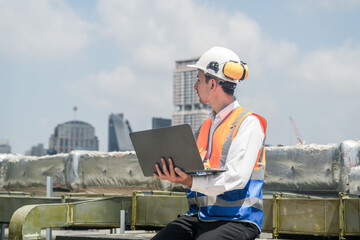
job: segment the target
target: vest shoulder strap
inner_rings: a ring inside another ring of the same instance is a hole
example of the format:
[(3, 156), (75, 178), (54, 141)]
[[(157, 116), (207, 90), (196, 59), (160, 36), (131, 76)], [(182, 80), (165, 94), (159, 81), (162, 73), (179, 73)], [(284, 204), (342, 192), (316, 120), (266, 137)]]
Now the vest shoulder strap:
[(238, 116), (236, 120), (234, 122), (234, 126), (235, 128), (232, 134), (232, 140), (234, 139), (239, 128), (245, 118), (250, 115), (253, 114), (251, 111), (247, 111), (245, 108)]
[(253, 113), (253, 115), (259, 119), (264, 135), (266, 133), (267, 125), (267, 121), (261, 116), (257, 114)]

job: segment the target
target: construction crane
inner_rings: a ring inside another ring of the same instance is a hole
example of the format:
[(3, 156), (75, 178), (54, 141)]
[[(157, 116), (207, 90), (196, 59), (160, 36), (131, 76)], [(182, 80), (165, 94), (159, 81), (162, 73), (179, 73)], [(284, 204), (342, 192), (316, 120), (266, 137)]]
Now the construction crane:
[(291, 118), (289, 118), (293, 128), (295, 134), (298, 141), (298, 145), (303, 145), (305, 144), (305, 140), (303, 140), (300, 136), (298, 129), (295, 123), (295, 122), (291, 116), (289, 117)]

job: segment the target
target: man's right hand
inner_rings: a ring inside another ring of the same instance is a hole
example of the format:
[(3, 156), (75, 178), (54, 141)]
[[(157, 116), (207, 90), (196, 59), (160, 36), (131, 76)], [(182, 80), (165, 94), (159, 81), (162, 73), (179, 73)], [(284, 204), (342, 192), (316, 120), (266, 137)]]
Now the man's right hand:
[(153, 175), (159, 179), (166, 180), (167, 180), (171, 182), (178, 183), (189, 186), (191, 189), (192, 183), (192, 176), (182, 171), (180, 168), (176, 167), (174, 168), (172, 159), (168, 157), (169, 168), (170, 169), (168, 169), (164, 158), (161, 158), (162, 166), (162, 172), (158, 164), (154, 164), (157, 172)]

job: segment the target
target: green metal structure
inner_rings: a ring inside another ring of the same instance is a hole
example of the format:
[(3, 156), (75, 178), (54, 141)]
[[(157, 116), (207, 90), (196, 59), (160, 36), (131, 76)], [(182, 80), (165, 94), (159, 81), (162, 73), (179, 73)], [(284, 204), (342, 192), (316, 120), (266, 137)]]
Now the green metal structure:
[[(83, 227), (88, 228), (112, 228), (120, 226), (120, 210), (126, 210), (126, 225), (134, 229), (159, 229), (177, 217), (177, 215), (186, 212), (188, 207), (186, 193), (178, 192), (144, 191), (140, 192), (134, 192), (132, 196), (103, 195), (70, 194), (55, 198), (40, 198), (27, 194), (0, 194), (0, 218), (2, 223), (9, 223), (9, 239), (40, 239), (40, 230), (44, 228), (64, 227), (69, 228)], [(278, 238), (285, 234), (289, 236), (307, 235), (329, 237), (337, 237), (341, 239), (352, 236), (360, 236), (360, 196), (340, 193), (338, 197), (325, 198), (302, 195), (278, 193), (270, 194), (264, 193), (264, 215), (262, 227), (263, 231), (273, 233), (273, 238)]]
[(358, 195), (353, 195), (341, 193), (339, 195), (339, 237), (344, 240), (345, 236), (360, 236), (360, 196)]
[[(20, 240), (41, 239), (41, 228), (60, 227), (77, 227), (100, 228), (104, 227), (111, 228), (120, 226), (120, 210), (124, 210), (131, 211), (131, 197), (104, 197), (106, 198), (69, 203), (49, 204), (27, 205), (16, 210), (11, 219), (9, 227), (9, 239)], [(127, 223), (130, 224), (131, 218), (127, 219)]]
[(27, 205), (38, 204), (42, 204), (61, 203), (61, 198), (59, 197), (45, 198), (47, 197), (35, 197), (31, 194), (29, 193), (23, 193), (15, 192), (17, 193), (7, 192), (5, 193), (0, 193), (0, 223), (9, 223), (12, 216), (15, 211), (21, 207)]
[(185, 213), (188, 209), (188, 204), (186, 196), (186, 193), (180, 192), (172, 192), (150, 191), (144, 192), (134, 192), (132, 200), (132, 220), (131, 227), (134, 231), (135, 229), (150, 228), (156, 228), (165, 226), (168, 223), (176, 218), (180, 214)]
[(340, 193), (338, 198), (317, 198), (309, 196), (299, 195), (290, 195), (278, 193), (273, 194), (273, 238), (279, 238), (283, 234), (306, 235), (312, 235), (328, 237), (337, 236), (341, 239), (346, 239), (347, 236), (360, 236), (360, 196)]

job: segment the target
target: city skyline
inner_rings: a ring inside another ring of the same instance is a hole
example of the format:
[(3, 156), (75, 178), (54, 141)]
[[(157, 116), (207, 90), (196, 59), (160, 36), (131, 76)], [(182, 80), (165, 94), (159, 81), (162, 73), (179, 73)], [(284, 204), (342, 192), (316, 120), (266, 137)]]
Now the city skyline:
[(86, 122), (77, 120), (73, 120), (58, 124), (55, 128), (49, 139), (49, 147), (48, 154), (64, 153), (68, 153), (74, 150), (82, 150), (99, 151), (99, 141), (95, 133), (95, 128), (90, 124)]
[(73, 106), (77, 106), (76, 118), (87, 122), (94, 126), (100, 142), (99, 150), (107, 152), (108, 118), (109, 113), (124, 113), (135, 131), (150, 129), (152, 116), (171, 119), (174, 111), (172, 96), (173, 72), (177, 60), (196, 58), (213, 46), (222, 46), (232, 49), (249, 66), (249, 77), (237, 87), (235, 94), (241, 105), (265, 117), (268, 121), (267, 144), (293, 145), (298, 143), (288, 117), (293, 117), (300, 135), (308, 144), (315, 143), (319, 144), (338, 143), (344, 140), (359, 138), (360, 128), (354, 119), (360, 118), (360, 80), (360, 34), (355, 23), (360, 22), (360, 0), (344, 0), (244, 1), (240, 0), (218, 1), (202, 1), (196, 0), (170, 1), (124, 1), (101, 1), (93, 0), (83, 1), (61, 0), (57, 1), (41, 0), (35, 2), (27, 0), (0, 1), (0, 84), (3, 99), (0, 103), (0, 139), (9, 139), (12, 152), (23, 153), (36, 143), (48, 143), (48, 138), (57, 124), (73, 119)]

